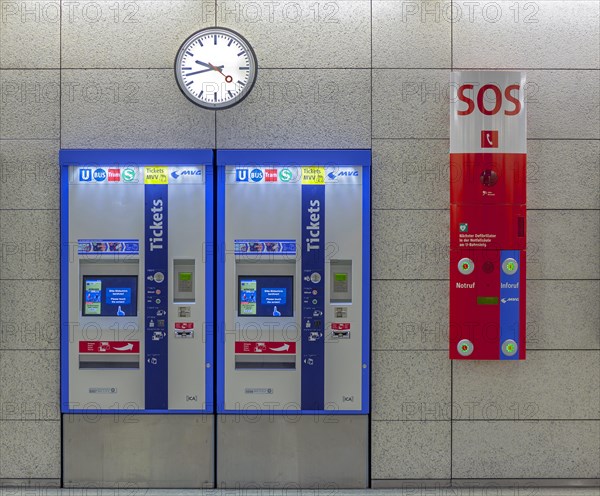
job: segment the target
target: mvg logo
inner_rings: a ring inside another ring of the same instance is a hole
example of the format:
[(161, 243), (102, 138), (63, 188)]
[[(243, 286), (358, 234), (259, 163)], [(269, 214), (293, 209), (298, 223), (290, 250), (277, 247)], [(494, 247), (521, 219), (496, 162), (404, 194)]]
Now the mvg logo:
[(356, 177), (360, 176), (358, 170), (352, 169), (348, 170), (343, 170), (336, 172), (330, 172), (327, 176), (330, 180), (334, 181), (338, 179), (338, 178), (351, 177)]

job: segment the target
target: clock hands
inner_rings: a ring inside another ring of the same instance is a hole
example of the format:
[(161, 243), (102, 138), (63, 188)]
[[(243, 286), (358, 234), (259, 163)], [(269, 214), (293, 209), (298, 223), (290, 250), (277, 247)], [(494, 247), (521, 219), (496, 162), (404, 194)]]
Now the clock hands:
[[(206, 69), (185, 74), (185, 76), (190, 76), (203, 73), (209, 72), (213, 70), (212, 68), (208, 68), (210, 69)], [(220, 66), (221, 68), (224, 66)]]
[(210, 63), (206, 63), (195, 59), (195, 63), (208, 68), (207, 70), (203, 70), (191, 73), (185, 76), (189, 76), (210, 71), (210, 70), (214, 70), (218, 72), (225, 77), (225, 83), (229, 83), (233, 82), (233, 77), (230, 75), (225, 75), (222, 71), (225, 65), (217, 66)]
[(218, 72), (225, 77), (225, 81), (226, 83), (230, 83), (233, 81), (233, 77), (229, 75), (225, 75), (222, 71), (223, 66), (218, 67), (213, 65), (209, 63), (208, 65), (214, 70)]

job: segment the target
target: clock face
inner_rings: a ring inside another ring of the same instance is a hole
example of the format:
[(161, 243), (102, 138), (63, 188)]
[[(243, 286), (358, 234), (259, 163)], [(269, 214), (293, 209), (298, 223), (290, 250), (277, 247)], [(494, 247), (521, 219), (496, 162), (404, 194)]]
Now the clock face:
[(208, 28), (197, 32), (187, 39), (182, 45), (177, 55), (175, 66), (175, 71), (178, 84), (185, 96), (194, 103), (204, 108), (211, 109), (221, 109), (230, 107), (242, 101), (250, 92), (255, 82), (257, 73), (257, 62), (255, 54), (251, 46), (242, 36), (230, 30), (221, 28)]

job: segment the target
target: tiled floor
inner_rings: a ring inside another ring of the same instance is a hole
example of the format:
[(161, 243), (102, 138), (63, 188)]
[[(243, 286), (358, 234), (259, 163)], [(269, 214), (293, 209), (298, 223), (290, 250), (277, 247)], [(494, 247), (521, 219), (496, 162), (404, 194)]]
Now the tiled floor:
[(276, 489), (248, 490), (244, 489), (234, 490), (211, 489), (201, 490), (162, 490), (132, 489), (124, 487), (119, 489), (56, 489), (34, 488), (0, 488), (0, 496), (121, 496), (364, 496), (529, 496), (600, 496), (600, 487), (580, 488), (538, 488), (524, 487), (454, 488), (423, 488), (401, 489), (371, 490), (339, 490), (331, 489), (313, 490), (291, 489), (286, 490)]

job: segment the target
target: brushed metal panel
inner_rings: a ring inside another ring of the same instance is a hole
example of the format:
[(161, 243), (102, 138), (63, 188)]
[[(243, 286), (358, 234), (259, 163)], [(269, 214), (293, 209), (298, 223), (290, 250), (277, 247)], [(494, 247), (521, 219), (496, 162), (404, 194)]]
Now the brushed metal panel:
[(63, 479), (65, 487), (117, 487), (162, 488), (201, 488), (214, 487), (214, 417), (210, 415), (98, 415), (90, 413), (83, 415), (63, 415)]
[(368, 415), (259, 415), (217, 415), (217, 488), (326, 488), (330, 489), (345, 488), (367, 488), (368, 482)]

